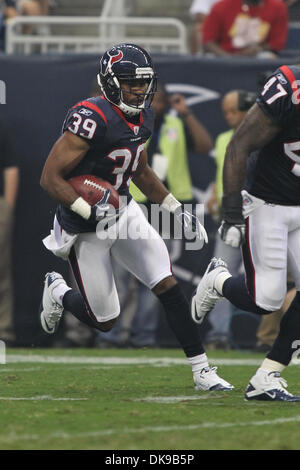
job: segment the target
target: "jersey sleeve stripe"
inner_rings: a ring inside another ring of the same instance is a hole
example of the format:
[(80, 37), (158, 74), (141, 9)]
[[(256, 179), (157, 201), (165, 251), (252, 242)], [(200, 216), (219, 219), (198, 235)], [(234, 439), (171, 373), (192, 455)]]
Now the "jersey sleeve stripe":
[(105, 115), (99, 107), (94, 104), (89, 102), (90, 101), (82, 101), (78, 103), (72, 108), (75, 108), (79, 106), (83, 106), (93, 110), (94, 111), (101, 116), (101, 117), (104, 121), (106, 125), (107, 123), (107, 119)]
[[(289, 67), (284, 65), (285, 66), (281, 66), (280, 69), (288, 80), (291, 86), (293, 93), (297, 92), (297, 96), (298, 96), (299, 90), (297, 81), (293, 72)], [(298, 102), (297, 107), (299, 104)]]

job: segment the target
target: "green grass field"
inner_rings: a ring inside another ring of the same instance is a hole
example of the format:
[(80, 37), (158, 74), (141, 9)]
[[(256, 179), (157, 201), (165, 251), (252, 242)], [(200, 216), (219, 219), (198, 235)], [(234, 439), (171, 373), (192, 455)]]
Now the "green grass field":
[[(275, 403), (245, 402), (243, 396), (245, 387), (262, 359), (261, 355), (235, 351), (210, 353), (211, 365), (218, 365), (218, 373), (235, 385), (235, 390), (227, 393), (217, 392), (196, 392), (193, 387), (191, 370), (180, 350), (149, 350), (47, 349), (38, 350), (8, 349), (7, 354), (7, 363), (0, 365), (0, 416), (1, 422), (0, 449), (64, 449), (157, 450), (278, 449), (283, 450), (300, 449), (300, 403)], [(300, 393), (300, 366), (294, 365), (286, 369), (283, 375), (287, 381), (291, 392)]]

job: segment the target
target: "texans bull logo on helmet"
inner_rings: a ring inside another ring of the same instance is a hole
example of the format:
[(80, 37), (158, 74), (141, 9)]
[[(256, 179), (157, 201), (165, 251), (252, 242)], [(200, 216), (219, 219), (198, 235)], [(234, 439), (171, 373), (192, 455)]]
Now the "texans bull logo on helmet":
[(123, 56), (123, 52), (120, 50), (116, 50), (116, 54), (114, 55), (111, 54), (112, 50), (111, 51), (107, 51), (107, 55), (109, 56), (109, 60), (107, 62), (106, 58), (103, 62), (104, 65), (106, 65), (105, 72), (104, 70), (103, 75), (107, 76), (107, 73), (111, 71), (112, 67), (113, 64), (122, 60)]

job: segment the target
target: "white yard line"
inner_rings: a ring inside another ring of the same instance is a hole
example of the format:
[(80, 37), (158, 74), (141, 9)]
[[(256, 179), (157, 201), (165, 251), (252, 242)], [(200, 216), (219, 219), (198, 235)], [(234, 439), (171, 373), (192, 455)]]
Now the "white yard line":
[(88, 400), (88, 398), (70, 398), (66, 397), (60, 398), (55, 398), (51, 396), (45, 395), (41, 396), (29, 397), (1, 397), (0, 395), (0, 400), (3, 401), (39, 401), (43, 400), (54, 401), (79, 401)]
[(37, 366), (39, 367), (21, 368), (23, 369), (17, 368), (3, 367), (3, 365), (1, 365), (0, 368), (0, 373), (3, 372), (29, 372), (42, 370), (42, 367)]
[(215, 394), (209, 393), (211, 394), (202, 395), (202, 394), (190, 396), (147, 396), (143, 398), (139, 398), (133, 400), (135, 401), (142, 402), (156, 403), (169, 404), (180, 402), (190, 401), (197, 400), (205, 400), (209, 399), (210, 400), (220, 398), (224, 398), (224, 397), (223, 393), (218, 396)]
[[(8, 364), (19, 363), (38, 363), (61, 364), (88, 364), (111, 365), (109, 366), (118, 365), (146, 365), (155, 366), (160, 365), (164, 366), (181, 365), (189, 365), (187, 360), (184, 358), (160, 357), (156, 358), (141, 357), (137, 358), (127, 357), (98, 357), (66, 356), (49, 356), (25, 354), (7, 354), (6, 359)], [(240, 358), (232, 359), (219, 359), (209, 358), (210, 364), (218, 365), (241, 366), (255, 366), (260, 365), (262, 359), (244, 359)]]
[(296, 423), (300, 422), (300, 415), (295, 415), (297, 416), (286, 418), (279, 418), (271, 420), (252, 421), (244, 422), (239, 421), (237, 422), (217, 423), (211, 422), (181, 426), (156, 426), (137, 428), (109, 429), (89, 432), (75, 433), (69, 433), (62, 431), (57, 431), (43, 436), (40, 434), (21, 434), (11, 433), (0, 438), (0, 442), (5, 443), (12, 443), (16, 441), (33, 440), (37, 440), (42, 441), (56, 438), (68, 440), (78, 438), (88, 438), (105, 436), (119, 434), (119, 435), (138, 434), (150, 432), (176, 432), (193, 431), (201, 429), (209, 429), (228, 428), (256, 426), (271, 426), (289, 423)]

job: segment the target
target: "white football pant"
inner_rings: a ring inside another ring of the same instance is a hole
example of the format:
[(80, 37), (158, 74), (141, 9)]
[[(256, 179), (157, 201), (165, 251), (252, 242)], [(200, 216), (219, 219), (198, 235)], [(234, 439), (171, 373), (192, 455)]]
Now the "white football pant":
[[(170, 258), (165, 243), (156, 231), (149, 223), (141, 209), (135, 201), (132, 199), (122, 214), (118, 223), (113, 225), (110, 230), (101, 230), (94, 233), (82, 233), (78, 235), (70, 251), (69, 260), (78, 286), (90, 310), (99, 322), (104, 322), (116, 318), (121, 311), (112, 268), (111, 257), (115, 258), (116, 262), (120, 264), (144, 284), (152, 289), (162, 280), (172, 275)], [(66, 235), (55, 218), (54, 231), (56, 243), (60, 245), (60, 238)], [(113, 238), (106, 236), (108, 231)]]
[[(271, 311), (278, 310), (282, 305), (286, 294), (287, 284), (287, 264), (290, 273), (295, 283), (297, 290), (300, 290), (300, 206), (284, 206), (261, 203), (253, 211), (249, 210), (249, 215), (246, 221), (247, 226), (246, 235), (246, 241), (243, 247), (243, 255), (248, 289), (258, 307)], [(250, 198), (254, 197), (250, 194)]]

